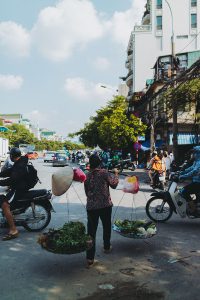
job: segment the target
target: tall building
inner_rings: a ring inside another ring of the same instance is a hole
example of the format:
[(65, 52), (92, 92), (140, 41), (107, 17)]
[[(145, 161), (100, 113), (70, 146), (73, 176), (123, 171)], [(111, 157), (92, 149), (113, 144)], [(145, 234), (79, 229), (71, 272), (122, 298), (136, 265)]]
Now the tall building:
[(150, 82), (153, 78), (153, 68), (158, 57), (168, 55), (172, 53), (172, 46), (171, 39), (174, 34), (174, 46), (175, 53), (187, 53), (191, 52), (194, 54), (189, 56), (190, 60), (196, 61), (199, 57), (199, 53), (196, 51), (200, 50), (200, 0), (147, 0), (144, 14), (140, 25), (135, 26), (131, 34), (127, 50), (127, 59), (125, 65), (128, 70), (127, 76), (122, 78), (124, 79), (129, 88), (127, 99), (130, 103), (133, 99), (135, 93), (140, 92), (146, 88), (146, 81)]

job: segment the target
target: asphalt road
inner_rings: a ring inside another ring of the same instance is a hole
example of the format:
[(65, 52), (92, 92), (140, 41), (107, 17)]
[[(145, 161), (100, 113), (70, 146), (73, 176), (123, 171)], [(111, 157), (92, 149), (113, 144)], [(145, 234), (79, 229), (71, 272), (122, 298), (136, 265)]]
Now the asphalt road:
[[(199, 235), (200, 224), (199, 220), (181, 219), (174, 215), (166, 224), (158, 225), (158, 234), (153, 238), (146, 240), (135, 240), (122, 237), (116, 233), (112, 234), (113, 253), (106, 255), (102, 252), (102, 228), (101, 223), (98, 229), (97, 242), (96, 263), (89, 271), (85, 267), (85, 254), (67, 255), (58, 255), (46, 252), (37, 243), (38, 234), (27, 232), (24, 228), (19, 228), (20, 232), (19, 238), (6, 242), (0, 241), (0, 267), (1, 271), (0, 288), (0, 300), (16, 300), (20, 299), (35, 300), (65, 300), (82, 299), (91, 296), (87, 299), (170, 299), (178, 299), (186, 300), (193, 299), (199, 299), (200, 289), (199, 281), (200, 269), (200, 248)], [(83, 185), (76, 182), (64, 196), (54, 198), (53, 203), (56, 213), (53, 213), (49, 228), (61, 226), (69, 220), (79, 220), (86, 224), (85, 197)], [(120, 190), (112, 191), (113, 209), (113, 220), (117, 218), (145, 218), (145, 204), (150, 195), (151, 191), (144, 181), (146, 175), (140, 170), (137, 174), (141, 180), (140, 189), (138, 195), (124, 194)], [(33, 163), (38, 170), (38, 174), (42, 184), (38, 184), (38, 188), (51, 188), (51, 174), (59, 168), (52, 168), (51, 164), (44, 164), (41, 159)], [(132, 286), (137, 293), (122, 296), (118, 297), (119, 288), (124, 282)], [(161, 292), (160, 297), (154, 296), (149, 297), (145, 296), (139, 298), (141, 290), (149, 289), (154, 293)], [(7, 230), (1, 229), (0, 238)], [(109, 288), (113, 288), (112, 297)]]

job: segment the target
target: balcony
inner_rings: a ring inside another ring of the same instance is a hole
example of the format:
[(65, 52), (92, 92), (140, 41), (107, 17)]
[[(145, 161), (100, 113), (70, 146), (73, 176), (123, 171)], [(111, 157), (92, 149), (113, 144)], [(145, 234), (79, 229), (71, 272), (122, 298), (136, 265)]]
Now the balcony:
[(127, 86), (130, 87), (132, 86), (133, 80), (133, 71), (130, 71), (127, 76), (126, 81)]
[(130, 61), (128, 60), (126, 60), (125, 65), (125, 66), (128, 70), (130, 66)]
[(142, 21), (142, 25), (150, 25), (150, 14), (146, 14), (143, 18)]
[(152, 26), (150, 25), (138, 25), (140, 26), (137, 25), (135, 26), (134, 27), (134, 32), (148, 32), (152, 30)]

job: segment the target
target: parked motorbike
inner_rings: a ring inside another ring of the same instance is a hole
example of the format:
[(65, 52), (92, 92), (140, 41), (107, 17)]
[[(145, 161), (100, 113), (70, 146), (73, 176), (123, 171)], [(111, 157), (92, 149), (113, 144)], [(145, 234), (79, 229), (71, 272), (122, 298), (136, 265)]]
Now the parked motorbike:
[[(10, 203), (10, 207), (16, 226), (23, 226), (27, 230), (33, 232), (37, 232), (42, 230), (47, 227), (51, 219), (51, 212), (54, 211), (51, 201), (52, 196), (51, 192), (44, 189), (37, 190), (31, 190), (23, 195), (22, 199)], [(4, 228), (9, 227), (3, 213), (2, 209), (0, 209), (0, 228)], [(8, 187), (0, 187), (0, 194), (3, 195), (8, 191)]]
[(109, 159), (107, 164), (102, 166), (104, 168), (108, 169), (110, 171), (116, 168), (117, 170), (118, 168), (119, 172), (120, 174), (123, 170), (123, 166), (122, 161), (118, 160)]
[(166, 191), (155, 192), (150, 195), (153, 196), (149, 199), (146, 205), (146, 213), (148, 217), (152, 220), (156, 222), (164, 222), (170, 219), (173, 213), (177, 214), (182, 218), (200, 218), (200, 193), (196, 198), (189, 202), (182, 196), (177, 187), (178, 187), (179, 178), (178, 173), (174, 173), (176, 174), (171, 174), (168, 190)]
[(135, 171), (136, 167), (136, 165), (130, 160), (132, 159), (124, 159), (123, 161), (122, 159), (123, 168), (128, 170)]

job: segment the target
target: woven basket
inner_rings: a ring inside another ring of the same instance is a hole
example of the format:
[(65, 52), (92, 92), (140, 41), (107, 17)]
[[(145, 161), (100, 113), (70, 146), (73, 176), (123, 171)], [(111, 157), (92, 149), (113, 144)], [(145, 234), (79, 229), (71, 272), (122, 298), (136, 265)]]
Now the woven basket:
[(92, 247), (93, 243), (93, 241), (92, 240), (88, 240), (85, 245), (79, 245), (81, 246), (76, 245), (75, 247), (67, 247), (64, 249), (57, 249), (52, 247), (51, 244), (51, 239), (48, 239), (48, 236), (45, 232), (44, 234), (40, 235), (38, 242), (41, 246), (44, 249), (49, 252), (56, 254), (67, 254), (67, 255), (71, 254), (75, 254), (83, 252), (88, 250)]
[(121, 230), (118, 226), (114, 225), (112, 227), (113, 231), (117, 232), (119, 234), (124, 237), (128, 238), (139, 239), (145, 239), (150, 238), (156, 235), (157, 231), (156, 230), (155, 234), (144, 234), (146, 235), (139, 233), (134, 233), (136, 232), (130, 233), (126, 233)]

